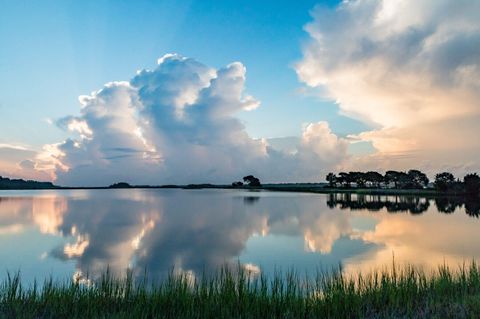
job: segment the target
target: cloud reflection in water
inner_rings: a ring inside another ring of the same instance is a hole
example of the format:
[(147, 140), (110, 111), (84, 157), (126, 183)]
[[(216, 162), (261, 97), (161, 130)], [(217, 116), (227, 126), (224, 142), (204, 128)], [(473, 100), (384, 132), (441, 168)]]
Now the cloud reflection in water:
[[(480, 255), (480, 248), (475, 244), (480, 238), (478, 220), (460, 212), (456, 214), (439, 214), (432, 200), (410, 198), (329, 196), (325, 195), (211, 190), (97, 190), (85, 192), (52, 192), (47, 196), (0, 197), (0, 236), (12, 236), (34, 226), (42, 236), (56, 236), (63, 239), (64, 243), (48, 250), (48, 258), (41, 259), (74, 262), (76, 277), (87, 273), (94, 278), (107, 268), (120, 275), (128, 267), (141, 274), (146, 268), (153, 277), (162, 276), (173, 268), (193, 276), (229, 263), (241, 262), (246, 268), (258, 271), (272, 270), (276, 266), (287, 268), (292, 266), (312, 270), (317, 266), (333, 266), (343, 263), (347, 271), (365, 270), (390, 263), (393, 251), (397, 260), (433, 266), (445, 259), (457, 262)], [(36, 245), (32, 241), (21, 245)], [(396, 214), (405, 211), (412, 214)]]

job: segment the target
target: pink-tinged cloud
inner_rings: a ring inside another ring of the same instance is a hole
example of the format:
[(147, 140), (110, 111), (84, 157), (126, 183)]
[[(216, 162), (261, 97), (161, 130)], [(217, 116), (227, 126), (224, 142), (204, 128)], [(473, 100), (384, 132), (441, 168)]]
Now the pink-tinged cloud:
[(318, 88), (322, 95), (336, 102), (341, 113), (369, 124), (375, 129), (350, 137), (355, 140), (372, 142), (378, 153), (362, 159), (368, 167), (405, 169), (421, 164), (433, 172), (446, 167), (457, 168), (456, 172), (461, 173), (468, 167), (478, 167), (480, 148), (476, 138), (480, 131), (478, 124), (480, 117), (480, 42), (480, 2), (473, 0), (452, 1), (442, 0), (428, 0), (424, 1), (408, 0), (399, 1), (393, 0), (356, 0), (343, 2), (335, 9), (317, 7), (313, 12), (313, 21), (305, 27), (311, 38), (303, 49), (304, 57), (295, 67), (300, 79), (309, 86)]
[(37, 152), (25, 146), (10, 144), (0, 144), (0, 176), (13, 177), (28, 179), (43, 180), (50, 180), (54, 177), (50, 172), (39, 169), (36, 163)]

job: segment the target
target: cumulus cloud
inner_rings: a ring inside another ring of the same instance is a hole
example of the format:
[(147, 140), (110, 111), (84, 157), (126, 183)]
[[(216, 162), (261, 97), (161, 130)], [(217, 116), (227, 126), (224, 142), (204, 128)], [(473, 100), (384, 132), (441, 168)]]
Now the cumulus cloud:
[[(295, 67), (299, 78), (309, 86), (318, 88), (323, 96), (336, 101), (342, 114), (361, 120), (371, 125), (372, 131), (362, 133), (351, 138), (372, 142), (378, 153), (371, 157), (375, 162), (372, 166), (384, 164), (380, 160), (389, 157), (394, 166), (404, 169), (437, 154), (448, 165), (468, 164), (480, 154), (478, 144), (472, 136), (478, 135), (478, 128), (480, 88), (480, 2), (472, 0), (465, 0), (453, 2), (444, 0), (429, 0), (420, 2), (412, 0), (397, 1), (393, 0), (356, 0), (343, 2), (334, 9), (318, 7), (312, 12), (313, 21), (305, 27), (311, 38), (303, 49), (304, 57)], [(413, 160), (400, 162), (394, 160), (399, 155), (407, 155)], [(439, 160), (432, 168), (441, 166)], [(459, 152), (453, 157), (451, 152)]]
[(348, 143), (346, 140), (338, 137), (331, 131), (327, 122), (310, 123), (304, 129), (301, 140), (302, 146), (300, 150), (304, 153), (310, 153), (325, 162), (329, 162), (333, 163), (342, 161), (347, 153)]
[(311, 181), (321, 179), (327, 170), (341, 162), (347, 155), (347, 141), (333, 134), (327, 124), (323, 122), (307, 125), (295, 151), (289, 153), (273, 149), (265, 139), (253, 139), (247, 133), (244, 126), (236, 117), (238, 112), (251, 111), (259, 107), (260, 102), (244, 92), (246, 77), (246, 68), (238, 61), (219, 69), (209, 67), (193, 59), (169, 53), (158, 60), (158, 66), (152, 70), (141, 70), (129, 81), (107, 83), (103, 88), (79, 99), (81, 105), (80, 114), (67, 116), (56, 121), (59, 127), (72, 133), (70, 138), (58, 144), (46, 145), (43, 152), (37, 156), (37, 167), (54, 170), (60, 185), (103, 185), (121, 180), (137, 184), (221, 182), (228, 183), (252, 172), (264, 181), (307, 180)]
[(25, 146), (12, 144), (0, 144), (0, 176), (8, 177), (12, 177), (41, 180), (52, 180), (52, 175), (46, 171), (37, 169), (36, 160), (37, 152)]

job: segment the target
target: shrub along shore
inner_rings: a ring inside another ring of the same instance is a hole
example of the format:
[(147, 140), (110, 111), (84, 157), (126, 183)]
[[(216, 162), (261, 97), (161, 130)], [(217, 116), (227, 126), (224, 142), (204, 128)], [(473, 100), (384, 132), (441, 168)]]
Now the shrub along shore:
[(431, 184), (426, 174), (418, 170), (412, 169), (406, 172), (389, 170), (383, 175), (376, 171), (360, 172), (340, 172), (339, 174), (329, 173), (325, 176), (328, 183), (286, 183), (262, 184), (259, 178), (252, 175), (243, 176), (243, 181), (236, 181), (228, 185), (202, 184), (176, 185), (131, 185), (125, 182), (119, 182), (103, 187), (65, 187), (54, 185), (49, 182), (26, 181), (21, 179), (11, 179), (0, 176), (0, 190), (71, 189), (129, 189), (142, 188), (149, 189), (168, 188), (191, 189), (232, 189), (283, 191), (324, 193), (352, 193), (382, 195), (444, 196), (459, 196), (480, 197), (480, 176), (476, 173), (471, 173), (464, 176), (462, 181), (449, 172), (435, 174), (435, 181)]
[(398, 267), (394, 265), (389, 269), (348, 277), (340, 271), (324, 273), (319, 271), (314, 279), (307, 279), (294, 271), (279, 272), (268, 278), (262, 275), (254, 276), (240, 268), (235, 270), (224, 267), (214, 275), (195, 279), (191, 276), (171, 274), (168, 278), (156, 284), (133, 281), (131, 274), (122, 279), (113, 277), (108, 272), (93, 284), (86, 284), (70, 281), (60, 283), (50, 280), (45, 282), (40, 289), (36, 283), (28, 287), (22, 287), (20, 275), (8, 276), (0, 286), (0, 317), (5, 318), (219, 318), (451, 318), (471, 318), (480, 316), (480, 268), (474, 262), (453, 269), (443, 265), (430, 274), (411, 266)]

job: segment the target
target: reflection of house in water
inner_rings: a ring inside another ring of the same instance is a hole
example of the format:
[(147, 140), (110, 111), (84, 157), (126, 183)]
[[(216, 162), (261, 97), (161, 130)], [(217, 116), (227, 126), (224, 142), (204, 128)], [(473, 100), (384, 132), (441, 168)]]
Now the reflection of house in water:
[(413, 214), (420, 214), (426, 211), (430, 205), (430, 201), (426, 198), (406, 196), (377, 195), (346, 193), (338, 193), (334, 194), (328, 194), (327, 206), (331, 208), (339, 207), (340, 209), (359, 210), (379, 211), (385, 209), (389, 212), (409, 212)]

